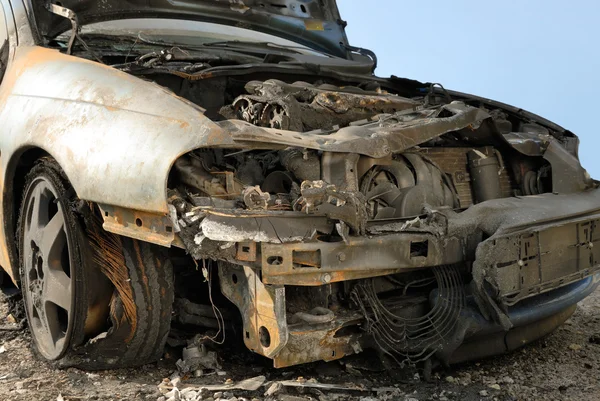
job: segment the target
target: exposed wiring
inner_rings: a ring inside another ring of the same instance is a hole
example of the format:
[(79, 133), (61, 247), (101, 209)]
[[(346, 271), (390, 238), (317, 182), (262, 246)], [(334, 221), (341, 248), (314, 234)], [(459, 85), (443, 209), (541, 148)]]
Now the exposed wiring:
[(140, 39), (140, 35), (138, 32), (138, 37), (137, 35), (136, 39), (126, 55), (124, 64), (127, 64), (129, 56), (131, 55), (131, 53)]
[(93, 51), (81, 37), (79, 34), (77, 34), (75, 35), (77, 39), (88, 52), (93, 56), (95, 60), (102, 64), (105, 64), (101, 58)]
[(218, 329), (217, 333), (213, 336), (204, 335), (201, 340), (208, 340), (216, 344), (220, 345), (224, 343), (226, 338), (225, 327), (225, 321), (221, 311), (215, 304), (213, 300), (212, 293), (212, 287), (213, 263), (209, 261), (208, 268), (204, 258), (202, 261), (202, 265), (203, 275), (206, 271), (205, 277), (208, 285), (208, 292), (209, 298), (215, 318), (217, 321)]

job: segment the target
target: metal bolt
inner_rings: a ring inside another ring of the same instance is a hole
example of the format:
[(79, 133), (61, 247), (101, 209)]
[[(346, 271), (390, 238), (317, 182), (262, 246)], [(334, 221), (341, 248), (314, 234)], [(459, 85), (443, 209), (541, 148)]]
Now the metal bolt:
[(593, 248), (593, 246), (594, 246), (592, 242), (589, 242), (589, 248)]
[(524, 261), (522, 260), (518, 260), (517, 264), (521, 267), (525, 266), (524, 265)]
[(341, 262), (345, 261), (346, 260), (346, 256), (344, 252), (339, 252), (337, 255), (337, 259)]
[(327, 273), (322, 276), (322, 281), (325, 283), (329, 283), (331, 280), (331, 275), (328, 273)]

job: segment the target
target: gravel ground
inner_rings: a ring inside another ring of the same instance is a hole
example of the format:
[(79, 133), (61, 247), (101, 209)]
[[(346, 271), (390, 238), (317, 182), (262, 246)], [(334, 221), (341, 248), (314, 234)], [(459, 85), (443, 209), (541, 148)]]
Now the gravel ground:
[[(216, 349), (222, 360), (222, 371), (198, 377), (179, 377), (175, 364), (180, 355), (175, 349), (167, 350), (164, 359), (158, 363), (135, 369), (94, 372), (85, 372), (77, 369), (57, 370), (35, 358), (30, 347), (30, 336), (27, 330), (0, 331), (0, 400), (165, 400), (172, 396), (184, 399), (262, 400), (266, 399), (290, 401), (311, 400), (476, 400), (600, 400), (600, 313), (600, 290), (580, 304), (574, 316), (562, 327), (546, 338), (509, 355), (466, 364), (435, 372), (430, 383), (423, 381), (417, 371), (406, 369), (382, 371), (373, 355), (366, 354), (327, 364), (319, 363), (281, 370), (270, 368), (267, 362), (242, 351), (238, 352), (229, 348)], [(229, 380), (235, 382), (257, 376), (265, 376), (265, 383), (258, 391), (205, 391), (185, 390), (183, 394), (167, 393), (173, 383), (181, 389), (190, 385), (222, 384)], [(299, 383), (337, 383), (353, 389), (315, 389), (287, 387), (271, 383), (283, 380)], [(10, 323), (13, 300), (0, 296), (0, 325)], [(264, 396), (268, 390), (272, 395)]]

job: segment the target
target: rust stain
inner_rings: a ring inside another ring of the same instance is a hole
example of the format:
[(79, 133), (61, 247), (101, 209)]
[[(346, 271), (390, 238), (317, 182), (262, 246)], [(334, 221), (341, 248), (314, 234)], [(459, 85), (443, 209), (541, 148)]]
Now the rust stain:
[(103, 212), (104, 224), (104, 229), (113, 233), (164, 246), (168, 246), (174, 241), (174, 235), (173, 231), (168, 231), (171, 227), (171, 223), (168, 217), (162, 214), (158, 214), (107, 205), (99, 205)]

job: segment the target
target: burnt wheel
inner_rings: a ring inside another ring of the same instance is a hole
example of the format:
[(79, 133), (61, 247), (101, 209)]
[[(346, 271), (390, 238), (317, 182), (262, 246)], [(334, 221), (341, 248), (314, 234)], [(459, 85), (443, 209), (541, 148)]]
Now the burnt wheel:
[(57, 199), (60, 195), (59, 190), (47, 177), (40, 175), (31, 181), (24, 202), (24, 220), (22, 228), (22, 282), (26, 295), (26, 305), (31, 331), (39, 352), (47, 359), (54, 360), (61, 357), (68, 348), (73, 326), (73, 321), (75, 312), (73, 276), (71, 272), (72, 252), (73, 233), (66, 226), (65, 205)]
[(77, 199), (64, 174), (55, 161), (45, 158), (35, 165), (27, 177), (19, 218), (18, 233), (21, 287), (34, 348), (40, 356), (61, 366), (75, 366), (90, 369), (101, 369), (141, 365), (160, 358), (168, 334), (173, 297), (173, 281), (171, 264), (165, 252), (152, 245), (108, 233), (103, 230), (99, 218), (88, 204)]

